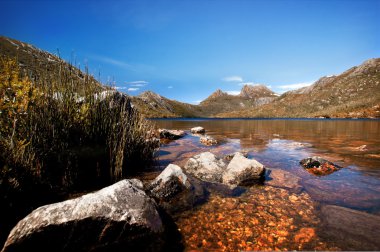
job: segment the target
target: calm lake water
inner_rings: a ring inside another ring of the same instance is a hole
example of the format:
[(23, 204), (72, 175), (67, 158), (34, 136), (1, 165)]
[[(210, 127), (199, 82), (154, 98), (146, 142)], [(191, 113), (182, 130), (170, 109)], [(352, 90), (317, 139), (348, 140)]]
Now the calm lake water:
[[(304, 250), (376, 249), (371, 242), (351, 245), (356, 247), (348, 247), (347, 243), (332, 236), (322, 234), (326, 217), (320, 212), (321, 206), (334, 205), (369, 213), (380, 217), (380, 120), (329, 120), (299, 119), (251, 120), (229, 119), (225, 120), (213, 119), (164, 119), (162, 120), (152, 120), (158, 128), (186, 130), (187, 134), (184, 138), (174, 141), (162, 143), (159, 154), (159, 170), (164, 169), (170, 162), (183, 166), (189, 158), (202, 152), (209, 151), (221, 156), (238, 151), (247, 151), (249, 158), (254, 158), (271, 170), (287, 171), (296, 176), (302, 189), (296, 191), (291, 188), (269, 185), (268, 180), (264, 185), (247, 188), (245, 193), (234, 197), (217, 193), (211, 193), (208, 202), (180, 216), (176, 222), (183, 236), (187, 249), (246, 250), (287, 250), (291, 249)], [(337, 164), (344, 168), (334, 173), (326, 176), (316, 176), (307, 172), (299, 164), (299, 160), (311, 156), (320, 156)], [(217, 146), (205, 146), (199, 143), (199, 137), (191, 135), (189, 129), (199, 125), (206, 129), (206, 133), (218, 140)]]

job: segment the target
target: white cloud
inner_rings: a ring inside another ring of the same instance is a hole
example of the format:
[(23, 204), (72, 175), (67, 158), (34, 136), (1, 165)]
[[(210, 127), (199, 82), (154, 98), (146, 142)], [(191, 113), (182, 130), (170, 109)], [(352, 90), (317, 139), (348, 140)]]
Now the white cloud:
[(239, 76), (228, 76), (221, 79), (224, 81), (229, 82), (243, 82), (243, 78)]
[(190, 103), (194, 105), (198, 105), (203, 101), (201, 100), (195, 100), (197, 101), (193, 101)]
[(239, 95), (240, 93), (240, 91), (226, 91), (227, 94), (232, 95)]
[(292, 90), (297, 89), (308, 86), (312, 85), (315, 82), (301, 82), (303, 83), (298, 83), (292, 84), (282, 85), (277, 88), (279, 88), (285, 90)]
[(139, 88), (128, 88), (127, 90), (132, 92), (135, 91), (139, 90)]
[(118, 90), (124, 90), (128, 89), (128, 87), (124, 87), (116, 86), (115, 88)]
[(143, 87), (149, 84), (149, 82), (141, 80), (137, 81), (127, 82), (124, 83), (128, 84), (133, 87)]
[(173, 88), (173, 86), (169, 86), (166, 88), (171, 89)]

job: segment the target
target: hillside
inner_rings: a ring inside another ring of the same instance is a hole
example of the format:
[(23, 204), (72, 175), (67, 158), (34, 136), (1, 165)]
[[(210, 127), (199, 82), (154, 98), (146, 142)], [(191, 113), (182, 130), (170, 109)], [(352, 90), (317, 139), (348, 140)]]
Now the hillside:
[(168, 99), (150, 91), (146, 91), (138, 96), (132, 97), (132, 102), (142, 114), (149, 118), (157, 117), (161, 118), (172, 117), (200, 117), (204, 116), (202, 109), (198, 106), (180, 102), (173, 100)]
[[(47, 83), (56, 81), (56, 76), (51, 73), (60, 72), (65, 75), (65, 78), (70, 78), (72, 82), (83, 83), (90, 81), (96, 83), (100, 89), (107, 89), (105, 87), (95, 80), (92, 76), (87, 74), (74, 66), (66, 62), (57, 56), (48, 52), (42, 50), (30, 44), (9, 38), (0, 35), (0, 57), (5, 57), (16, 58), (19, 65), (22, 71), (38, 83), (43, 79), (43, 82)], [(77, 92), (81, 91), (79, 86)]]
[(323, 77), (316, 81), (313, 85), (285, 93), (276, 99), (271, 103), (252, 109), (243, 110), (245, 111), (221, 113), (215, 116), (220, 117), (351, 117), (380, 117), (380, 58), (367, 60), (359, 66), (350, 69), (337, 76)]

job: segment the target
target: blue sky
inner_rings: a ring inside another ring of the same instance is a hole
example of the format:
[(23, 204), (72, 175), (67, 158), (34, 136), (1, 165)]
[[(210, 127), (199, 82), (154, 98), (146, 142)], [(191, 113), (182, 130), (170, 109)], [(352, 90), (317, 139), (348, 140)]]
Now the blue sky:
[(98, 0), (94, 1), (74, 0), (26, 0), (0, 0), (0, 34), (26, 42), (53, 53), (59, 52), (64, 59), (74, 62), (82, 68), (87, 64), (90, 72), (104, 83), (111, 83), (130, 95), (136, 95), (146, 90), (151, 90), (169, 98), (191, 103), (202, 100), (218, 88), (232, 93), (238, 91), (244, 83), (267, 85), (276, 92), (281, 93), (293, 87), (309, 84), (323, 76), (337, 74), (370, 58), (380, 57), (380, 0), (306, 0), (289, 1), (221, 0), (161, 1), (157, 0), (147, 1)]

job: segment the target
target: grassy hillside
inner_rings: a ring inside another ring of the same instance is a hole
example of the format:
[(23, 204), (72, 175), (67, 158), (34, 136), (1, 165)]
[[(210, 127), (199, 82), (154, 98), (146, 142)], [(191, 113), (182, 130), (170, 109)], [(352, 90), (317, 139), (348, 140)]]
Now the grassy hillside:
[(231, 112), (219, 113), (216, 117), (318, 117), (322, 116), (335, 117), (380, 117), (379, 107), (380, 103), (380, 58), (368, 60), (358, 67), (354, 67), (337, 76), (323, 77), (311, 86), (288, 92), (275, 99), (273, 102), (253, 109), (248, 109), (237, 112)]

